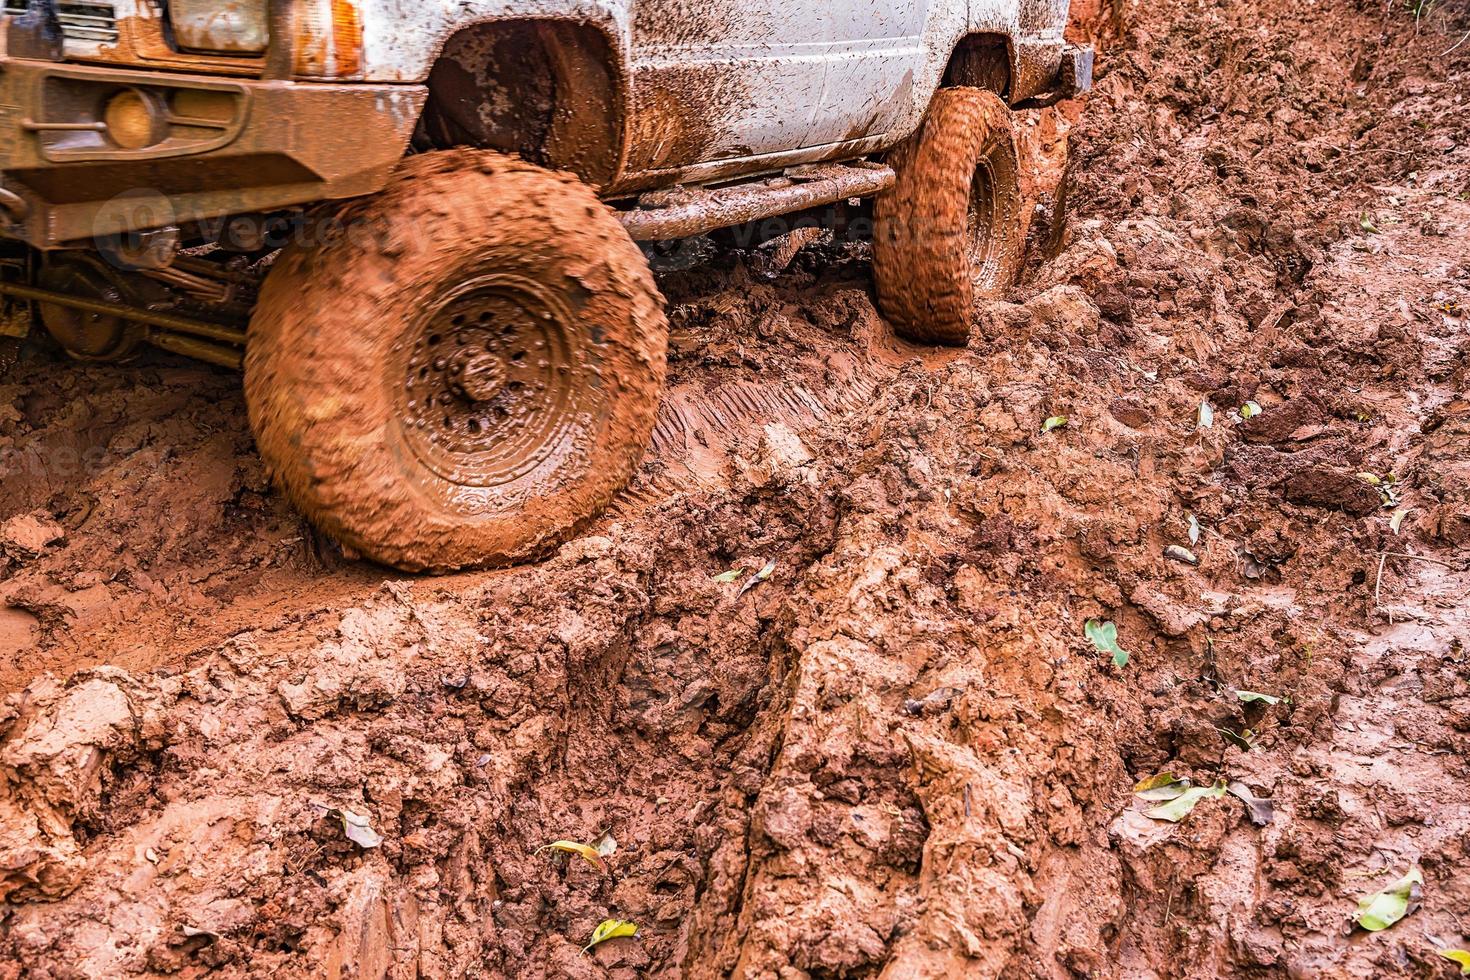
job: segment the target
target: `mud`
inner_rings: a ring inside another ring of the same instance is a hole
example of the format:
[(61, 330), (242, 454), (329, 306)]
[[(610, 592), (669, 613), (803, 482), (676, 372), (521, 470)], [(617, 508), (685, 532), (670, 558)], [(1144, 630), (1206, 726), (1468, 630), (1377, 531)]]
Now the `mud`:
[[(1466, 946), (1470, 599), (1470, 332), (1470, 41), (1470, 13), (1448, 2), (1420, 16), (1382, 5), (1164, 2), (1105, 9), (1078, 29), (1111, 38), (1090, 101), (1023, 122), (1039, 185), (1027, 272), (1009, 301), (980, 304), (969, 349), (937, 352), (896, 342), (874, 310), (867, 254), (823, 239), (782, 258), (706, 249), (703, 263), (659, 276), (670, 301), (670, 391), (645, 468), (603, 521), (544, 564), (500, 573), (417, 580), (358, 564), (315, 535), (272, 493), (251, 443), (235, 378), (154, 353), (125, 368), (69, 365), (37, 348), (0, 385), (0, 626), (9, 699), (0, 714), (0, 976), (1021, 977), (1450, 977), (1438, 950)], [(1159, 771), (1236, 782), (1273, 805), (1263, 827), (1236, 796), (1204, 801), (1177, 827), (1142, 817), (1133, 782)], [(1424, 871), (1423, 906), (1381, 934), (1345, 931), (1356, 902), (1414, 866)], [(609, 873), (535, 849), (556, 838), (590, 841), (615, 838)], [(1119, 670), (1083, 637), (1088, 618), (1113, 620), (1131, 661)], [(641, 935), (579, 952), (606, 917), (637, 921)], [(341, 809), (367, 815), (382, 844), (366, 850), (344, 837)], [(1190, 547), (1199, 567), (1163, 558), (1168, 546)], [(1290, 697), (1277, 705), (1241, 701), (1238, 690)], [(1068, 188), (1049, 191), (1068, 143)]]

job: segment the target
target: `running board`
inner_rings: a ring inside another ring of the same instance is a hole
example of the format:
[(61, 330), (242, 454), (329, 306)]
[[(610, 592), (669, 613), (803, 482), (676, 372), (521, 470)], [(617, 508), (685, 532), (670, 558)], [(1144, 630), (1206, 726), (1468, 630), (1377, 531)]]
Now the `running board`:
[(857, 198), (873, 196), (891, 189), (896, 179), (894, 171), (886, 165), (868, 162), (849, 164), (818, 164), (788, 168), (782, 175), (757, 181), (713, 188), (681, 187), (642, 195), (636, 208), (618, 213), (630, 236), (637, 241), (664, 241), (686, 238), (715, 230)]

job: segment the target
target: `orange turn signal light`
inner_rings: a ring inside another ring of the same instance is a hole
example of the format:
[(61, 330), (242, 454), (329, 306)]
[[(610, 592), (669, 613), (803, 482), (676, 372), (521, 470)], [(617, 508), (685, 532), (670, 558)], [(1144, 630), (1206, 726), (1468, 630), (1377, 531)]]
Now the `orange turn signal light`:
[(321, 79), (340, 79), (358, 77), (362, 70), (363, 36), (360, 15), (355, 0), (305, 0), (296, 12), (294, 45), (294, 74), (298, 77)]

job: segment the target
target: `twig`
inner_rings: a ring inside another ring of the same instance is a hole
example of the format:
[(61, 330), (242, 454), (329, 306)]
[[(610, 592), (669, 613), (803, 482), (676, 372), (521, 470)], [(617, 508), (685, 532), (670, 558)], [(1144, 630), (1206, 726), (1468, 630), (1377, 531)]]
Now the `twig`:
[(1380, 606), (1381, 582), (1386, 562), (1388, 555), (1385, 553), (1380, 555), (1380, 560), (1375, 581), (1373, 613), (1379, 612)]
[(1441, 53), (1440, 57), (1443, 57), (1453, 52), (1470, 39), (1470, 31), (1467, 31), (1465, 35), (1456, 43)]
[(1426, 562), (1438, 565), (1453, 570), (1460, 570), (1454, 565), (1448, 562), (1438, 559), (1426, 556), (1416, 555), (1406, 553), (1388, 552), (1383, 552), (1380, 557), (1395, 557)]

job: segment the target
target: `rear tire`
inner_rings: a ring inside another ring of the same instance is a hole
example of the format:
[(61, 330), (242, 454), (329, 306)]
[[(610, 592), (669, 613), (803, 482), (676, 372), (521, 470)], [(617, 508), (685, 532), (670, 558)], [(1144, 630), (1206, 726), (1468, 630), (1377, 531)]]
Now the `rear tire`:
[(413, 572), (516, 563), (542, 556), (598, 514), (632, 475), (648, 446), (664, 379), (667, 327), (660, 295), (640, 251), (593, 192), (575, 179), (493, 153), (461, 150), (410, 157), (384, 192), (314, 224), (323, 240), (289, 247), (272, 268), (250, 327), (245, 368), (247, 402), (261, 455), (291, 500), (325, 532), (373, 560)]
[(1014, 282), (1022, 261), (1029, 216), (1020, 190), (1018, 156), (1009, 108), (995, 93), (975, 88), (947, 88), (937, 92), (922, 128), (889, 157), (898, 179), (892, 190), (876, 199), (873, 266), (880, 308), (900, 336), (918, 342), (962, 346), (968, 342), (975, 299), (1000, 296)]

